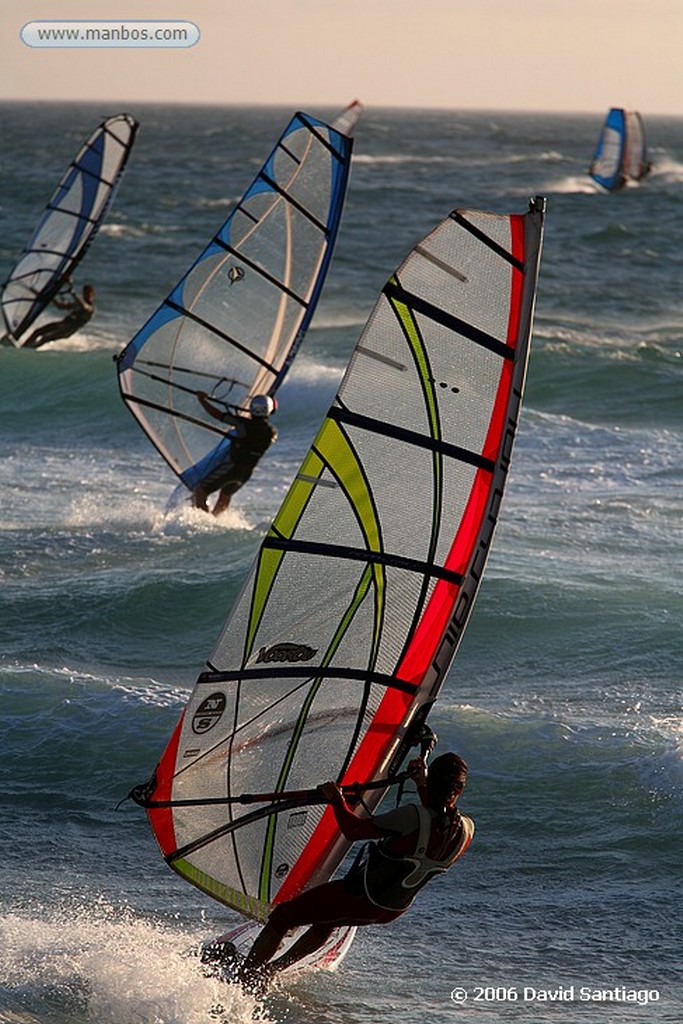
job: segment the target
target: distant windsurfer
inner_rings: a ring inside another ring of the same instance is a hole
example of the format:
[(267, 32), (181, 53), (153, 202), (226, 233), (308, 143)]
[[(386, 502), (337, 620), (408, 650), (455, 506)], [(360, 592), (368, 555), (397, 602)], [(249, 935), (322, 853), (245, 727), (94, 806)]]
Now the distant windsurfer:
[[(417, 785), (420, 802), (403, 805), (386, 813), (360, 818), (348, 804), (336, 783), (330, 782), (320, 787), (322, 794), (331, 805), (341, 832), (349, 841), (368, 840), (345, 877), (313, 888), (288, 901), (276, 905), (239, 970), (238, 979), (246, 985), (266, 981), (273, 975), (322, 947), (337, 927), (389, 923), (406, 911), (421, 888), (437, 874), (447, 871), (469, 846), (474, 833), (474, 822), (457, 809), (457, 801), (466, 785), (467, 765), (456, 753), (446, 753), (435, 759), (427, 772), (422, 758), (411, 761), (408, 768)], [(310, 927), (285, 954), (272, 961), (287, 932), (306, 925)]]
[(61, 292), (52, 300), (54, 305), (60, 309), (69, 311), (66, 317), (59, 321), (54, 321), (36, 329), (24, 343), (22, 347), (36, 349), (51, 341), (69, 337), (75, 333), (88, 323), (95, 312), (95, 288), (89, 284), (84, 285), (81, 297), (74, 292), (71, 282), (67, 279), (65, 288), (68, 298)]
[(247, 482), (260, 459), (277, 437), (277, 430), (268, 419), (277, 409), (276, 400), (267, 395), (254, 395), (250, 400), (248, 412), (236, 411), (215, 404), (206, 392), (198, 391), (196, 396), (201, 405), (213, 418), (232, 425), (232, 429), (227, 435), (231, 443), (225, 459), (208, 473), (193, 490), (194, 506), (209, 513), (207, 498), (216, 490), (221, 491), (211, 512), (216, 516), (228, 509), (233, 494)]

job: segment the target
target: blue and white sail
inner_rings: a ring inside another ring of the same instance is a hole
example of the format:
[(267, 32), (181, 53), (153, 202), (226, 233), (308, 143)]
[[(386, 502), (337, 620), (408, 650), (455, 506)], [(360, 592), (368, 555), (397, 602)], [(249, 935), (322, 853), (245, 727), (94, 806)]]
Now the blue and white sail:
[(611, 108), (602, 127), (601, 134), (590, 167), (590, 175), (600, 185), (608, 191), (616, 191), (631, 181), (639, 181), (649, 172), (649, 166), (645, 130), (641, 115), (634, 111), (627, 111), (622, 108)]
[(21, 337), (60, 290), (86, 252), (110, 207), (135, 140), (139, 123), (126, 113), (111, 117), (98, 126), (79, 151), (67, 170), (50, 200), (36, 229), (3, 287), (1, 305), (7, 337), (15, 344), (21, 344)]
[[(200, 389), (225, 406), (244, 410), (254, 394), (274, 395), (285, 376), (309, 326), (329, 268), (347, 190), (353, 141), (347, 134), (306, 113), (295, 114), (249, 188), (198, 258), (120, 355), (117, 366), (122, 397), (146, 434), (186, 487), (195, 488), (227, 445), (227, 429), (201, 407), (195, 395)], [(347, 131), (359, 114), (353, 105), (340, 115)]]

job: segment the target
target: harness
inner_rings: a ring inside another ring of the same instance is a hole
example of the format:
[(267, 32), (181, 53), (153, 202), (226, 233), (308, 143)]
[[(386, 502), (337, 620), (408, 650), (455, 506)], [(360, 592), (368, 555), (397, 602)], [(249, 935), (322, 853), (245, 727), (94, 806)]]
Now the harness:
[(442, 855), (433, 859), (427, 853), (435, 817), (428, 808), (416, 805), (419, 817), (419, 830), (414, 853), (410, 855), (392, 856), (388, 851), (390, 840), (366, 844), (361, 853), (362, 860), (358, 866), (363, 872), (363, 883), (365, 895), (376, 906), (389, 910), (404, 910), (408, 908), (419, 890), (436, 875), (446, 872), (455, 861), (465, 852), (474, 834), (474, 822), (457, 811), (449, 834), (441, 845)]
[(257, 420), (253, 420), (245, 424), (245, 436), (241, 437), (230, 434), (232, 441), (232, 457), (234, 462), (240, 465), (256, 463), (274, 441), (276, 433), (275, 429), (268, 423)]

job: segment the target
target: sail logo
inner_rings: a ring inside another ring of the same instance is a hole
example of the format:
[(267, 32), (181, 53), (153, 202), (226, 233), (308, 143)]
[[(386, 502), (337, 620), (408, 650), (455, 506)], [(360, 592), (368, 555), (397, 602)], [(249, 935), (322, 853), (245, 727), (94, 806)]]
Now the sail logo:
[(260, 648), (256, 659), (256, 664), (262, 663), (285, 662), (293, 662), (308, 661), (312, 659), (318, 650), (309, 646), (290, 642), (280, 642), (269, 647), (267, 646)]
[(226, 699), (223, 693), (216, 692), (203, 700), (193, 717), (192, 722), (192, 729), (194, 733), (199, 734), (206, 733), (218, 723), (224, 712), (226, 707)]

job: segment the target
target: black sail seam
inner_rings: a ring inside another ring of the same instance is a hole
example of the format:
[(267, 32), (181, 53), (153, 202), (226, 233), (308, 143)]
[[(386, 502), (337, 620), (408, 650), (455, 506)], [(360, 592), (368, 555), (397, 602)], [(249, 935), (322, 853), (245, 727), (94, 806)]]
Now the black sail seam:
[(505, 249), (483, 231), (469, 221), (458, 211), (454, 211), (451, 215), (452, 219), (490, 249), (513, 266), (516, 269), (524, 273), (526, 265)]
[(215, 335), (221, 338), (241, 351), (257, 362), (270, 372), (275, 373), (276, 371), (273, 365), (235, 339), (179, 304), (172, 300), (167, 298), (163, 304), (191, 320)]
[(495, 467), (494, 461), (474, 452), (447, 442), (365, 416), (334, 405), (328, 412), (329, 418), (339, 423), (344, 423), (424, 449), (438, 452), (443, 455), (492, 473)]
[[(322, 135), (316, 126), (311, 123), (303, 114), (298, 114), (301, 121), (318, 140), (333, 156), (339, 163), (344, 163), (344, 155), (339, 153), (332, 145), (329, 140)], [(338, 133), (342, 135), (344, 133)]]
[(273, 537), (266, 537), (263, 542), (263, 547), (269, 549), (326, 556), (402, 569), (422, 575), (446, 580), (457, 585), (461, 583), (463, 578), (460, 574), (444, 568), (434, 563), (386, 552), (335, 544), (294, 540), (283, 540)]
[[(216, 236), (212, 241), (225, 251), (229, 253), (256, 273), (271, 283), (281, 291), (289, 296), (305, 309), (308, 305), (307, 301), (286, 286), (279, 280), (260, 266), (251, 260), (238, 250), (223, 241), (220, 237)], [(241, 212), (246, 214), (247, 212), (240, 206), (239, 208)]]
[(313, 666), (309, 664), (287, 665), (280, 663), (273, 663), (266, 667), (260, 668), (252, 666), (236, 669), (214, 672), (204, 672), (197, 678), (197, 684), (214, 684), (224, 682), (241, 682), (245, 680), (272, 679), (274, 675), (282, 679), (300, 679), (304, 680), (317, 679), (333, 679), (357, 681), (367, 684), (373, 684), (415, 695), (419, 688), (418, 684), (402, 680), (387, 674), (366, 669), (356, 669), (347, 667), (325, 666)]
[(514, 360), (515, 356), (515, 349), (484, 331), (425, 300), (416, 295), (404, 290), (393, 282), (389, 281), (382, 291), (386, 297), (407, 305), (410, 309), (459, 334), (505, 359)]
[[(74, 218), (80, 221), (84, 221), (93, 225), (99, 223), (98, 218), (94, 218), (79, 211), (69, 210), (57, 205), (52, 205), (48, 203), (46, 209), (60, 214), (65, 216)], [(37, 252), (41, 254), (46, 250), (33, 248), (26, 252)]]
[(329, 234), (328, 227), (324, 224), (300, 203), (289, 194), (269, 176), (263, 173), (260, 176), (262, 180), (287, 202), (296, 209), (310, 222), (317, 227), (320, 232), (326, 236)]

